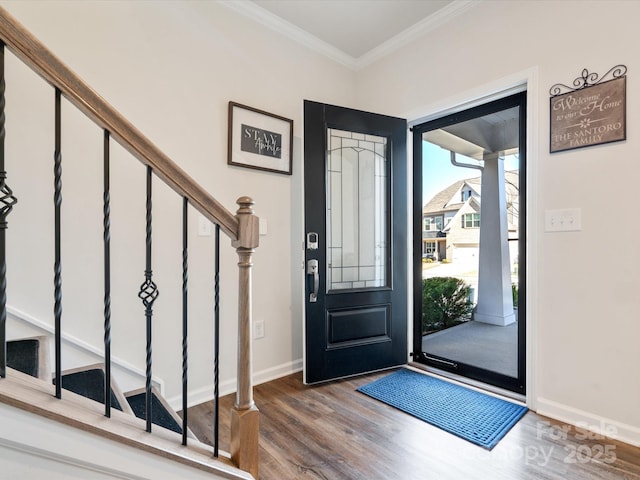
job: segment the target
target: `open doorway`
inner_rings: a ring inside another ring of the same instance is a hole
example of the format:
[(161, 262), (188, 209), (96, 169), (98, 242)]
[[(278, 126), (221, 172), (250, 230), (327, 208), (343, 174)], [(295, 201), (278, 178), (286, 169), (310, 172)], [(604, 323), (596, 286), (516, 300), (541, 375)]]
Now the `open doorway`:
[(418, 362), (521, 394), (525, 394), (526, 216), (526, 91), (418, 125), (413, 127), (414, 171), (414, 360)]

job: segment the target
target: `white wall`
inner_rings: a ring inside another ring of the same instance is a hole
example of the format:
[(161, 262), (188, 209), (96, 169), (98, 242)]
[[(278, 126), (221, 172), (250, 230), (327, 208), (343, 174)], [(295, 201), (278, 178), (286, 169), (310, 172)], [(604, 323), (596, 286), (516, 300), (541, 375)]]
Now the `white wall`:
[[(640, 105), (637, 101), (640, 66), (636, 50), (640, 37), (637, 26), (640, 10), (639, 2), (611, 1), (578, 2), (486, 1), (380, 62), (358, 73), (358, 95), (360, 108), (394, 114), (416, 120), (529, 79), (529, 192), (529, 333), (533, 335), (529, 384), (535, 394), (530, 403), (540, 412), (574, 422), (583, 421), (596, 428), (609, 425), (616, 429), (620, 437), (640, 445), (640, 378), (634, 371), (640, 361), (638, 312), (640, 308), (640, 254), (635, 246), (640, 227), (633, 219), (636, 193), (631, 186), (640, 178), (637, 126), (640, 121)], [(619, 63), (627, 65), (627, 141), (549, 155), (549, 87), (558, 82), (569, 84), (586, 68), (601, 75)], [(582, 208), (582, 231), (569, 233), (544, 233), (544, 210), (568, 207)], [(602, 238), (609, 238), (616, 243), (615, 254), (602, 255)]]
[[(264, 320), (266, 337), (254, 342), (254, 368), (259, 380), (288, 373), (302, 365), (302, 310), (299, 277), (302, 208), (301, 143), (303, 98), (349, 105), (355, 96), (355, 73), (304, 48), (214, 2), (4, 1), (3, 6), (232, 212), (236, 210), (235, 200), (244, 194), (254, 197), (256, 214), (268, 221), (268, 231), (254, 257), (254, 318)], [(52, 155), (53, 91), (10, 57), (7, 62), (7, 161), (10, 185), (20, 200), (10, 218), (9, 249), (9, 305), (45, 322), (53, 323)], [(102, 134), (68, 105), (63, 106), (63, 325), (74, 335), (97, 347), (102, 343), (102, 182), (101, 178)], [(113, 355), (144, 369), (145, 357), (144, 309), (137, 295), (144, 271), (144, 169), (118, 147), (113, 147), (112, 158)], [(181, 343), (181, 200), (158, 182), (154, 182), (154, 279), (161, 293), (154, 306), (154, 375), (166, 381), (168, 398), (180, 393)], [(294, 119), (294, 160), (293, 177), (227, 166), (227, 102), (234, 101)], [(211, 397), (213, 320), (213, 266), (212, 239), (197, 236), (197, 214), (190, 216), (190, 385), (192, 403)], [(223, 235), (221, 381), (226, 391), (235, 387), (237, 256)]]
[[(304, 98), (418, 119), (528, 80), (529, 84), (529, 298), (528, 317), (533, 349), (529, 368), (532, 405), (542, 413), (575, 422), (584, 421), (597, 428), (600, 421), (617, 428), (622, 439), (640, 444), (640, 381), (633, 371), (640, 362), (638, 313), (640, 278), (640, 253), (634, 247), (640, 228), (627, 205), (635, 205), (634, 185), (640, 176), (636, 152), (639, 145), (633, 129), (640, 119), (637, 97), (639, 62), (635, 53), (640, 2), (585, 2), (485, 1), (402, 50), (355, 74), (212, 2), (6, 2), (1, 3), (229, 208), (242, 193), (255, 196), (257, 213), (268, 220), (269, 230), (255, 257), (255, 318), (265, 318), (266, 339), (255, 342), (254, 369), (266, 376), (288, 371), (301, 357), (300, 233), (302, 229), (301, 106)], [(601, 74), (617, 63), (627, 64), (627, 141), (549, 155), (548, 89), (557, 82), (570, 83), (585, 67)], [(50, 171), (50, 150), (43, 149), (44, 158), (21, 152), (18, 160), (9, 159), (9, 182), (21, 199), (10, 219), (10, 230), (19, 232), (20, 248), (30, 247), (29, 253), (15, 252), (9, 265), (9, 303), (38, 318), (51, 318), (51, 240), (38, 225), (51, 222), (50, 213), (38, 213), (41, 204), (48, 210), (52, 193), (48, 176), (30, 175), (28, 184), (19, 177), (36, 163)], [(226, 167), (226, 104), (231, 99), (294, 119), (295, 147), (293, 178)], [(141, 185), (143, 171), (126, 166), (124, 156), (117, 152), (115, 163), (127, 180), (114, 197), (114, 209), (124, 216), (113, 235), (124, 244), (123, 231), (136, 228), (134, 238), (117, 253), (115, 269), (132, 275), (118, 297), (119, 331), (127, 337), (114, 351), (131, 363), (143, 365), (143, 312), (134, 295), (142, 280), (143, 204), (140, 190), (130, 200), (125, 188)], [(168, 383), (179, 375), (177, 328), (173, 325), (179, 315), (179, 233), (175, 228), (179, 207), (163, 197), (162, 214), (156, 211), (158, 237), (154, 260), (162, 297), (157, 303), (156, 338), (165, 338), (156, 350), (157, 373)], [(99, 185), (98, 168), (80, 151), (75, 162), (83, 173), (70, 173), (68, 198), (76, 196), (99, 211)], [(99, 220), (81, 211), (67, 214), (67, 249), (88, 250), (84, 235), (100, 236)], [(582, 209), (582, 231), (571, 233), (544, 233), (544, 210), (576, 206)], [(192, 236), (195, 260), (190, 275), (195, 295), (211, 292), (208, 239)], [(235, 297), (223, 291), (224, 304), (223, 380), (234, 377)], [(69, 307), (67, 322), (100, 342), (100, 328), (84, 326), (86, 319), (100, 316), (100, 307)], [(211, 335), (211, 311), (193, 300), (193, 343), (207, 343)], [(210, 359), (192, 358), (194, 390), (208, 382)], [(69, 288), (100, 302), (101, 290), (68, 279)], [(603, 258), (601, 246), (604, 236), (615, 239), (618, 254)], [(35, 289), (39, 297), (22, 295), (11, 284), (12, 280)], [(78, 147), (100, 155), (99, 139), (91, 138)], [(52, 123), (47, 115), (26, 117), (27, 125)], [(223, 268), (235, 276), (235, 255), (229, 251)], [(37, 91), (19, 100), (28, 104), (36, 97), (50, 98), (51, 93)], [(100, 136), (80, 123), (75, 131)], [(140, 346), (140, 356), (129, 358), (132, 345)], [(20, 208), (27, 213), (31, 222), (19, 219)], [(32, 82), (19, 76), (19, 87)], [(616, 228), (602, 230), (603, 221)], [(92, 282), (100, 286), (99, 274)]]

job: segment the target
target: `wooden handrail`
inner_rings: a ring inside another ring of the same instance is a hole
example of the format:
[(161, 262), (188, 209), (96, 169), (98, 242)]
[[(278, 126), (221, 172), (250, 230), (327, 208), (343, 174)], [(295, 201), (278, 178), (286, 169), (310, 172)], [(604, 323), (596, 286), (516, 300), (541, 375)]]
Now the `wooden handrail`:
[(0, 6), (0, 38), (13, 53), (52, 86), (59, 89), (64, 97), (84, 113), (100, 127), (108, 131), (113, 139), (145, 165), (151, 166), (155, 174), (180, 195), (186, 197), (191, 205), (211, 221), (216, 224), (234, 241), (238, 239), (238, 219), (224, 207), (107, 102), (83, 81), (4, 9)]

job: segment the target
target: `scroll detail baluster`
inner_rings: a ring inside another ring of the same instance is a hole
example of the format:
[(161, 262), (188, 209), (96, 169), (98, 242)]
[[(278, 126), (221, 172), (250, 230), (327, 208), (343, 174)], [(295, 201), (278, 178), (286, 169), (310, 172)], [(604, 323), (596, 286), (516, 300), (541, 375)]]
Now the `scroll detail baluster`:
[(146, 186), (146, 259), (145, 280), (141, 286), (138, 296), (142, 301), (145, 308), (146, 326), (146, 380), (145, 387), (146, 409), (146, 431), (151, 433), (152, 413), (152, 394), (151, 390), (152, 368), (152, 325), (153, 305), (159, 294), (158, 288), (152, 279), (152, 173), (152, 169), (148, 165), (147, 169)]

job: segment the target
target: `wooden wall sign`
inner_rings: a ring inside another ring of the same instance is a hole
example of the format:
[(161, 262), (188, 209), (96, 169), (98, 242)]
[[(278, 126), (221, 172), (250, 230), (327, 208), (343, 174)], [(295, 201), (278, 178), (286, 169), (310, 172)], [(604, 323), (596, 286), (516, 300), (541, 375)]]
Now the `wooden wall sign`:
[[(550, 153), (619, 141), (626, 139), (626, 68), (623, 64), (612, 68), (601, 79), (597, 73), (590, 73), (584, 68), (582, 76), (573, 81), (574, 88), (561, 84), (554, 85), (550, 90)], [(606, 81), (609, 76), (614, 78)]]

